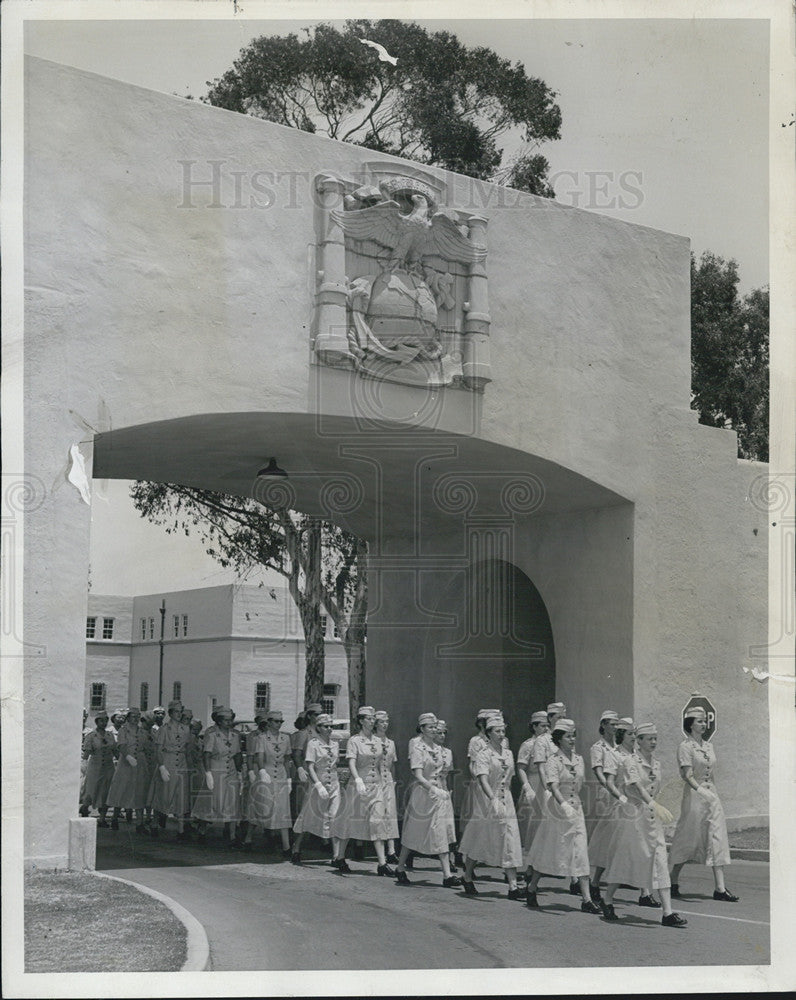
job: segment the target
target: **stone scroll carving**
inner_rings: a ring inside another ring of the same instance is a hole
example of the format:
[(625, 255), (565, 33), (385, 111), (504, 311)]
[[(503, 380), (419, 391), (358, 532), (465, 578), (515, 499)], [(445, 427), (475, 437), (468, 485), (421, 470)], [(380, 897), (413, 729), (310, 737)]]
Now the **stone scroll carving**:
[(415, 169), (415, 176), (401, 175), (374, 164), (370, 169), (373, 183), (361, 184), (328, 174), (315, 178), (319, 201), (316, 303), (314, 322), (314, 353), (319, 364), (355, 369), (362, 376), (423, 387), (455, 386), (481, 392), (490, 379), (488, 346), (489, 326), (486, 267), (486, 218), (440, 206), (445, 190), (437, 178)]

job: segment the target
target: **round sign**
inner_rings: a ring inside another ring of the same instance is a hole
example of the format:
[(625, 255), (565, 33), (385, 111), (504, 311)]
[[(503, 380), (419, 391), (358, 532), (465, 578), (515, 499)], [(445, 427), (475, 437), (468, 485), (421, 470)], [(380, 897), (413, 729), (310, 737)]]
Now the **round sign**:
[(703, 708), (706, 714), (707, 727), (702, 739), (709, 740), (716, 731), (717, 727), (716, 710), (711, 701), (707, 697), (697, 694), (693, 694), (683, 709), (683, 729), (686, 713), (692, 709), (697, 708)]

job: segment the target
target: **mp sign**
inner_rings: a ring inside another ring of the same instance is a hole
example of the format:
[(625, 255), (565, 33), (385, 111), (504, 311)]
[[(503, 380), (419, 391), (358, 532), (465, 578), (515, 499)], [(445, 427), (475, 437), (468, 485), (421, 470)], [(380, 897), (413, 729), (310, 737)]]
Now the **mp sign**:
[(710, 740), (716, 730), (717, 726), (716, 711), (711, 701), (706, 697), (699, 695), (693, 695), (684, 707), (682, 714), (684, 723), (687, 712), (694, 708), (701, 708), (705, 710), (707, 721), (707, 728), (703, 737), (706, 740)]

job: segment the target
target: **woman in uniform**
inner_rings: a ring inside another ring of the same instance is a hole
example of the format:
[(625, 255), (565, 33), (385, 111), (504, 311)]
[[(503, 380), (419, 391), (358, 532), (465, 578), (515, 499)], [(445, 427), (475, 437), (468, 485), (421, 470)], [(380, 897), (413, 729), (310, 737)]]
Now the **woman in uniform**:
[(410, 741), (409, 763), (414, 779), (409, 801), (404, 817), (401, 841), (401, 851), (396, 873), (397, 884), (408, 885), (410, 881), (406, 873), (406, 862), (411, 851), (423, 854), (435, 856), (439, 859), (443, 875), (443, 886), (447, 888), (461, 886), (461, 879), (451, 873), (449, 858), (447, 806), (450, 801), (450, 794), (444, 786), (443, 772), (444, 764), (442, 749), (435, 739), (437, 720), (433, 713), (422, 713), (418, 719), (420, 738)]
[(395, 853), (395, 843), (399, 834), (397, 818), (397, 807), (394, 770), (397, 757), (395, 742), (387, 736), (389, 725), (389, 715), (383, 709), (375, 712), (375, 723), (374, 734), (382, 742), (382, 753), (380, 759), (380, 774), (385, 811), (386, 853), (387, 864), (394, 865), (398, 863), (398, 858)]
[(614, 824), (620, 816), (618, 808), (628, 800), (617, 786), (616, 781), (620, 760), (615, 738), (615, 730), (619, 720), (618, 713), (607, 709), (601, 716), (599, 727), (600, 739), (590, 747), (590, 759), (591, 769), (598, 783), (595, 804), (596, 819), (587, 824), (589, 857), (593, 868), (591, 883), (591, 897), (598, 905), (601, 900), (599, 884), (602, 873), (608, 862), (608, 850), (614, 831)]
[(515, 771), (512, 752), (504, 743), (506, 728), (502, 715), (488, 717), (485, 723), (487, 743), (474, 760), (472, 770), (477, 782), (473, 789), (471, 817), (460, 841), (460, 850), (464, 858), (465, 870), (462, 882), (465, 894), (477, 895), (473, 877), (476, 862), (503, 869), (509, 886), (508, 899), (524, 899), (524, 894), (517, 886), (517, 871), (522, 863), (522, 850), (518, 824), (510, 788), (511, 779)]
[(241, 818), (240, 809), (241, 786), (239, 773), (242, 766), (242, 753), (240, 735), (232, 729), (233, 716), (230, 709), (223, 707), (215, 711), (217, 729), (205, 735), (202, 751), (202, 758), (206, 788), (198, 792), (192, 811), (192, 816), (200, 821), (200, 840), (205, 838), (208, 823), (220, 822), (224, 824), (224, 838), (237, 846), (242, 846), (235, 839), (236, 827)]
[(444, 803), (448, 828), (449, 860), (452, 874), (456, 874), (457, 870), (455, 862), (456, 844), (456, 837), (455, 820), (452, 797), (451, 778), (453, 771), (453, 757), (452, 750), (446, 744), (448, 729), (447, 724), (443, 719), (438, 719), (437, 726), (434, 736), (435, 742), (442, 748), (443, 764), (442, 774), (443, 784), (450, 797), (447, 804)]
[(153, 728), (155, 720), (154, 714), (151, 710), (141, 713), (139, 740), (139, 748), (138, 765), (136, 771), (136, 807), (138, 815), (137, 833), (149, 832), (146, 827), (151, 823), (152, 811), (153, 778), (156, 767), (156, 752), (154, 739), (155, 735)]
[(604, 920), (611, 922), (618, 920), (613, 903), (615, 893), (621, 884), (637, 887), (643, 892), (648, 885), (658, 889), (663, 907), (662, 926), (682, 927), (688, 922), (672, 910), (670, 886), (663, 826), (672, 821), (672, 815), (655, 801), (661, 782), (660, 763), (653, 755), (657, 744), (657, 729), (653, 723), (645, 723), (636, 728), (636, 753), (624, 756), (621, 767), (620, 781), (632, 808), (632, 817), (613, 824), (614, 830), (609, 861), (605, 870), (606, 889), (603, 907)]
[(705, 711), (699, 707), (687, 712), (683, 726), (688, 738), (678, 747), (678, 763), (684, 784), (681, 810), (670, 849), (671, 873), (671, 893), (673, 898), (680, 898), (679, 879), (683, 865), (690, 861), (712, 867), (715, 886), (713, 896), (715, 900), (735, 902), (739, 899), (726, 888), (724, 869), (731, 861), (724, 811), (713, 781), (716, 756), (712, 745), (703, 738), (708, 725)]
[[(333, 825), (333, 832), (343, 843), (343, 857), (348, 839), (372, 842), (377, 855), (377, 874), (381, 876), (394, 876), (395, 872), (386, 863), (385, 843), (389, 832), (386, 812), (385, 787), (382, 780), (381, 763), (384, 747), (383, 740), (375, 735), (375, 710), (369, 706), (362, 706), (357, 713), (359, 732), (348, 739), (346, 749), (346, 759), (352, 776), (346, 786), (341, 807)], [(334, 859), (333, 865), (339, 868), (338, 859)]]
[(532, 908), (538, 908), (537, 889), (542, 875), (562, 878), (574, 876), (577, 880), (581, 898), (581, 911), (600, 914), (600, 908), (590, 898), (589, 862), (584, 814), (579, 795), (585, 776), (583, 758), (575, 752), (576, 734), (575, 723), (569, 719), (560, 719), (554, 725), (551, 736), (556, 751), (543, 766), (547, 787), (551, 794), (547, 810), (525, 859), (527, 866), (533, 870), (527, 889), (526, 904)]
[(180, 701), (171, 701), (168, 706), (168, 719), (157, 731), (154, 738), (156, 765), (152, 786), (152, 806), (157, 818), (157, 825), (152, 825), (150, 833), (155, 838), (159, 836), (159, 829), (165, 828), (167, 816), (171, 814), (176, 817), (178, 829), (177, 840), (185, 840), (189, 838), (184, 829), (184, 814), (190, 801), (190, 795), (186, 751), (189, 741), (189, 730), (181, 723), (182, 705)]
[(79, 811), (81, 816), (87, 817), (91, 806), (97, 807), (100, 817), (98, 826), (107, 827), (107, 796), (114, 774), (114, 760), (116, 752), (116, 744), (114, 736), (106, 731), (109, 719), (108, 714), (102, 711), (95, 716), (95, 729), (84, 738), (82, 755), (87, 764), (83, 797)]
[(280, 831), (283, 857), (287, 859), (291, 856), (290, 837), (291, 820), (290, 807), (291, 781), (286, 771), (291, 759), (291, 742), (289, 736), (281, 732), (283, 713), (278, 710), (270, 710), (259, 718), (258, 730), (247, 737), (247, 754), (255, 779), (250, 792), (251, 807), (249, 817), (250, 824), (246, 836), (246, 843), (251, 842), (252, 826), (256, 825), (263, 830)]
[(315, 735), (309, 739), (303, 751), (303, 762), (308, 774), (309, 790), (293, 828), (297, 836), (293, 844), (292, 863), (298, 865), (302, 863), (300, 852), (303, 834), (310, 833), (325, 840), (331, 838), (333, 851), (332, 865), (342, 872), (350, 872), (343, 856), (344, 846), (333, 832), (333, 827), (340, 805), (340, 787), (337, 769), (338, 753), (338, 743), (331, 739), (332, 716), (321, 712), (314, 721)]
[(516, 768), (521, 787), (517, 816), (521, 840), (524, 851), (528, 850), (532, 842), (542, 816), (541, 803), (544, 791), (538, 769), (532, 762), (533, 749), (537, 739), (550, 730), (546, 711), (537, 711), (532, 714), (529, 724), (531, 736), (522, 743), (517, 753)]
[(471, 813), (474, 789), (477, 780), (473, 773), (473, 763), (476, 757), (486, 745), (487, 741), (485, 730), (486, 719), (493, 715), (501, 714), (499, 709), (480, 709), (475, 720), (476, 734), (470, 738), (468, 745), (467, 752), (469, 779), (465, 787), (460, 814), (460, 832), (463, 834)]
[[(127, 822), (131, 822), (134, 810), (138, 807), (137, 780), (139, 761), (143, 739), (142, 731), (139, 725), (141, 712), (136, 708), (130, 708), (118, 731), (117, 742), (117, 766), (108, 792), (107, 803), (113, 810), (111, 828), (118, 831), (121, 809), (125, 810)], [(139, 812), (139, 826), (143, 815)]]

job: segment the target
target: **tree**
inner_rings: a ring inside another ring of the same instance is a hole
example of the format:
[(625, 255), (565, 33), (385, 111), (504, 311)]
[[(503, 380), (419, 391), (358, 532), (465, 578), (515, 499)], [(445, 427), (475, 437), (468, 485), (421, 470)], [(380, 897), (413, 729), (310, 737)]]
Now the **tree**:
[[(358, 20), (348, 20), (342, 30), (327, 23), (304, 29), (304, 36), (260, 36), (243, 49), (230, 70), (209, 84), (205, 102), (293, 127), (483, 179), (501, 179), (525, 190), (551, 197), (545, 157), (531, 152), (543, 142), (560, 138), (561, 114), (553, 92), (543, 81), (527, 76), (521, 63), (512, 64), (487, 47), (467, 47), (448, 31), (429, 32), (416, 24), (393, 20)], [(511, 130), (519, 130), (526, 147), (513, 166), (501, 167), (503, 152), (498, 142)], [(396, 62), (384, 61), (374, 47), (363, 44), (363, 40), (381, 45)]]
[(705, 251), (698, 262), (692, 253), (691, 271), (692, 408), (698, 411), (700, 424), (733, 428), (738, 433), (738, 457), (768, 461), (769, 292), (767, 288), (756, 289), (741, 299), (738, 293), (739, 276), (736, 262)]
[(206, 546), (206, 551), (224, 567), (232, 567), (243, 579), (257, 567), (271, 568), (285, 577), (302, 623), (306, 650), (305, 701), (321, 701), (324, 683), (324, 635), (321, 613), (324, 608), (335, 624), (346, 651), (349, 670), (349, 693), (352, 712), (356, 713), (364, 693), (365, 648), (364, 644), (367, 603), (366, 563), (367, 544), (335, 525), (291, 510), (268, 508), (254, 499), (184, 486), (138, 481), (131, 488), (131, 499), (142, 517), (164, 526), (168, 533), (196, 531)]

